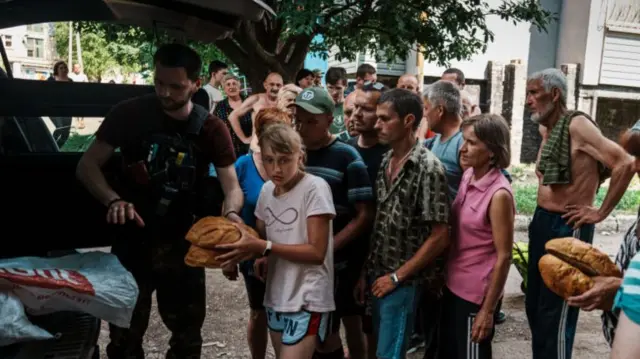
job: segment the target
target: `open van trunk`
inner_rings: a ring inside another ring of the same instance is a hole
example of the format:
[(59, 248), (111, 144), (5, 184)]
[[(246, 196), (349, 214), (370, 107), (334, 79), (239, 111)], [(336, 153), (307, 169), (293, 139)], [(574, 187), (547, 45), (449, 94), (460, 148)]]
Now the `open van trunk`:
[[(7, 74), (0, 73), (0, 179), (0, 196), (4, 210), (0, 225), (4, 244), (0, 253), (1, 258), (21, 256), (47, 256), (54, 252), (58, 255), (71, 252), (78, 248), (109, 247), (118, 230), (105, 222), (106, 209), (91, 196), (75, 178), (75, 170), (82, 153), (60, 152), (42, 117), (51, 116), (65, 116), (104, 117), (113, 105), (121, 101), (154, 91), (152, 86), (141, 86), (94, 83), (71, 83), (14, 79), (4, 46), (0, 41), (0, 51)], [(257, 20), (273, 11), (260, 0), (63, 0), (0, 0), (0, 29), (14, 26), (48, 22), (71, 21), (90, 21), (111, 22), (163, 29), (175, 36), (210, 42), (230, 35), (240, 20)], [(50, 315), (32, 318), (34, 323), (58, 335), (57, 340), (0, 347), (0, 358), (75, 358), (85, 358), (98, 354), (94, 350), (100, 330), (100, 320), (81, 313), (60, 312)], [(116, 183), (120, 160), (117, 155), (104, 167), (109, 182)]]

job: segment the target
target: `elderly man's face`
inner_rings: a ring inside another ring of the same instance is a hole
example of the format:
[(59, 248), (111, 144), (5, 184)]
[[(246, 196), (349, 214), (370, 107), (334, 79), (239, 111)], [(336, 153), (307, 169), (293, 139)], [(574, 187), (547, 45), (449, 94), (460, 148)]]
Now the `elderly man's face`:
[(535, 79), (527, 82), (526, 93), (526, 103), (531, 112), (531, 120), (536, 123), (545, 126), (549, 123), (549, 116), (554, 109), (557, 102), (556, 96), (559, 100), (559, 90), (555, 89), (551, 91), (546, 91), (540, 79)]

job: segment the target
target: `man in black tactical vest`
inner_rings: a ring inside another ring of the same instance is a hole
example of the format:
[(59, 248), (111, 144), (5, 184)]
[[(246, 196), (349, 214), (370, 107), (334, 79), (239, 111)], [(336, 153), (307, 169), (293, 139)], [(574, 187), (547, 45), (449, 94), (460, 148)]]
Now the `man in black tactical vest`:
[[(112, 247), (112, 251), (136, 279), (140, 292), (129, 329), (110, 326), (111, 342), (107, 349), (108, 358), (144, 358), (142, 343), (149, 319), (153, 292), (156, 291), (159, 314), (172, 334), (167, 358), (200, 358), (202, 341), (201, 328), (206, 315), (204, 269), (185, 266), (184, 260), (189, 244), (184, 237), (196, 217), (208, 214), (199, 211), (202, 195), (210, 184), (208, 176), (209, 163), (214, 163), (225, 197), (222, 214), (236, 222), (242, 221), (238, 215), (244, 201), (234, 168), (235, 157), (229, 133), (223, 121), (210, 115), (205, 109), (192, 103), (190, 99), (199, 86), (201, 61), (196, 52), (184, 45), (168, 44), (159, 48), (154, 56), (155, 74), (155, 93), (128, 100), (116, 105), (104, 120), (96, 135), (96, 139), (79, 162), (76, 175), (84, 185), (106, 208), (107, 221), (116, 224), (130, 224), (123, 227), (119, 239)], [(115, 189), (106, 180), (101, 168), (119, 147), (122, 157), (122, 171)], [(236, 275), (228, 269), (226, 276)]]

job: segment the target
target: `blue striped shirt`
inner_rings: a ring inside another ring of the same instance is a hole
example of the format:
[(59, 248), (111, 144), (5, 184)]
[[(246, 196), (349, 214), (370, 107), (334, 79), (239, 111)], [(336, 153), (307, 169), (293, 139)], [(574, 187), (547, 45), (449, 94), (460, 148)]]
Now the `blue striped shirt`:
[[(339, 232), (356, 216), (355, 203), (374, 202), (374, 196), (366, 165), (357, 150), (351, 146), (339, 140), (335, 140), (329, 145), (323, 148), (315, 150), (307, 150), (307, 158), (305, 171), (324, 179), (330, 186), (336, 211), (336, 216), (333, 222), (334, 235)], [(360, 240), (352, 242), (339, 252), (348, 252), (347, 248), (359, 247)]]
[(634, 256), (630, 263), (628, 268), (625, 273), (622, 285), (617, 294), (615, 300), (614, 308), (622, 310), (628, 318), (640, 326), (640, 252)]

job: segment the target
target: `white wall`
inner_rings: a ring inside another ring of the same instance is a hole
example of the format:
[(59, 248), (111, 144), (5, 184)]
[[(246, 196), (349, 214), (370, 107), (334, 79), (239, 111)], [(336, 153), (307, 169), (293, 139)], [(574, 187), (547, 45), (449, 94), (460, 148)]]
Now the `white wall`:
[(587, 41), (587, 37), (590, 31), (585, 31), (588, 27), (591, 8), (586, 0), (563, 0), (562, 14), (560, 18), (560, 26), (558, 40), (558, 47), (556, 61), (556, 67), (569, 63), (584, 64)]
[[(511, 60), (519, 59), (526, 63), (529, 53), (530, 23), (519, 23), (513, 26), (513, 23), (502, 20), (497, 16), (487, 16), (486, 21), (489, 28), (494, 34), (494, 41), (487, 46), (487, 50), (484, 54), (480, 53), (473, 56), (470, 60), (464, 61), (450, 61), (451, 67), (456, 67), (463, 71), (466, 77), (472, 79), (485, 79), (485, 71), (488, 61), (496, 61), (507, 63)], [(440, 76), (446, 68), (425, 61), (424, 72), (425, 76)], [(493, 8), (499, 6), (503, 0), (487, 0), (487, 3)]]

